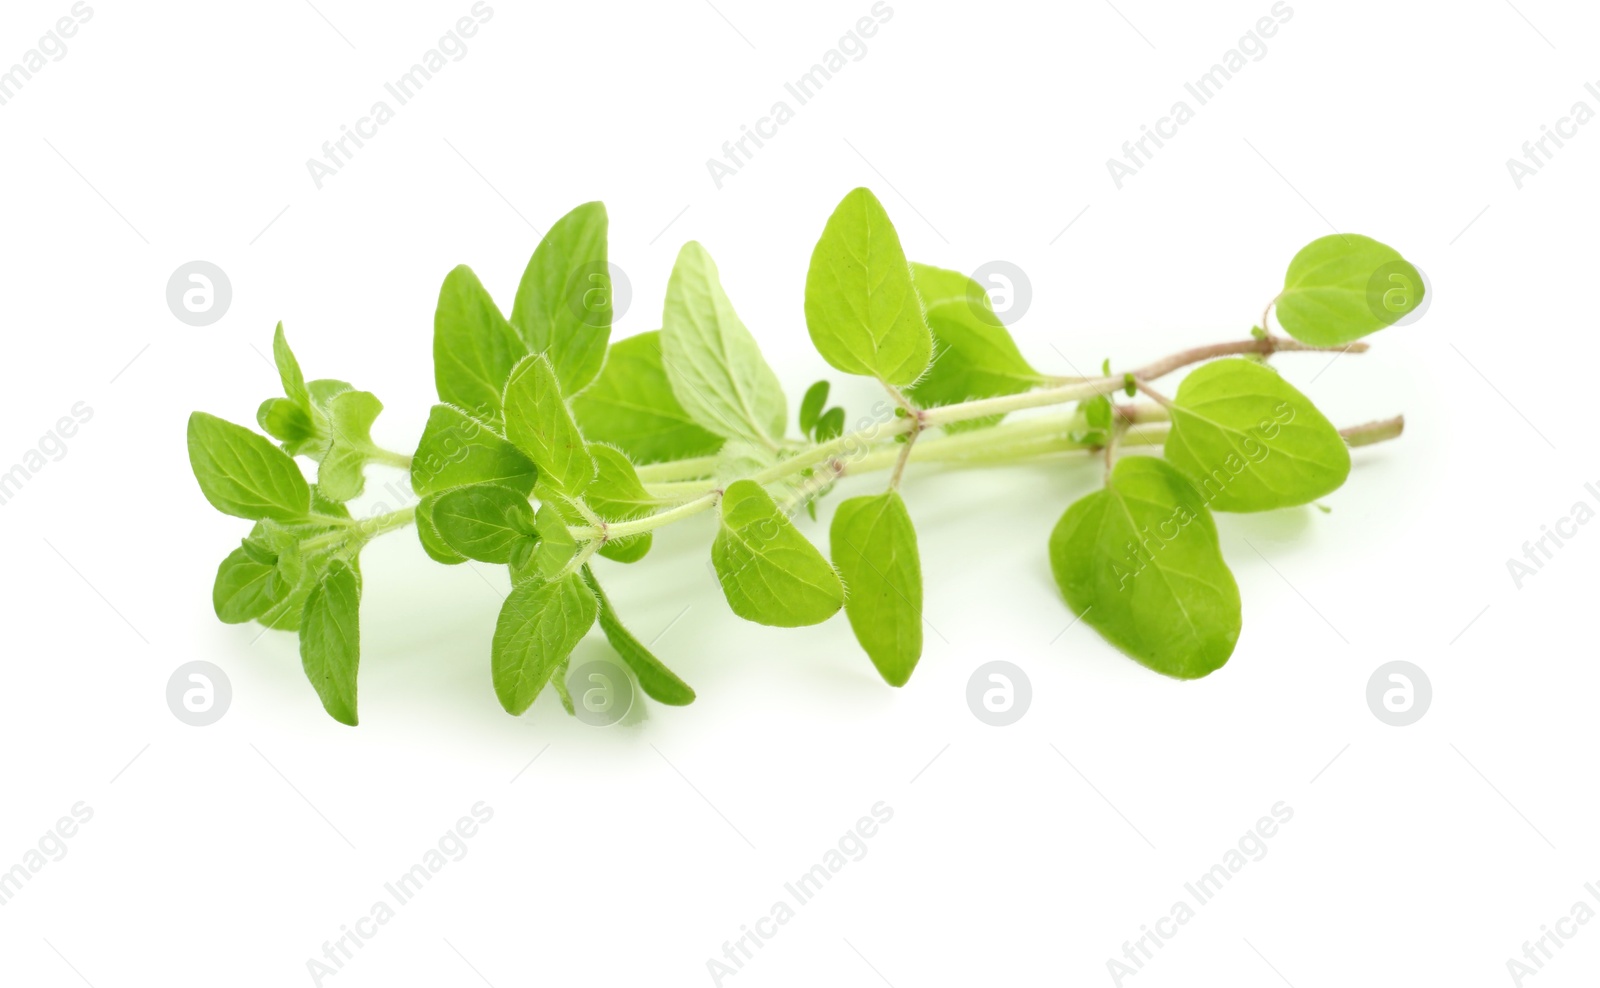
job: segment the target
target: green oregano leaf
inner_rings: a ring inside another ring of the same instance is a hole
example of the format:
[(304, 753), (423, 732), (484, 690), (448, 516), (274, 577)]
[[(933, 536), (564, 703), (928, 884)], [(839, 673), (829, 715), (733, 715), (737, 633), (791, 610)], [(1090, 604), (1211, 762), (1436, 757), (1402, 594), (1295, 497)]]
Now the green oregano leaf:
[(1165, 457), (1195, 484), (1205, 502), (1215, 510), (1243, 512), (1267, 510), (1309, 503), (1340, 487), (1349, 474), (1351, 462), (1348, 447), (1337, 430), (1305, 396), (1267, 366), (1238, 358), (1208, 363), (1189, 374), (1181, 384), (1171, 408), (1171, 427), (1165, 442)]
[(831, 555), (848, 589), (845, 607), (853, 632), (884, 680), (894, 687), (904, 686), (921, 656), (923, 644), (923, 588), (916, 533), (900, 492), (892, 490), (881, 494), (847, 499), (838, 505), (831, 527)]
[(598, 609), (596, 598), (576, 572), (552, 581), (530, 580), (514, 585), (500, 612), (492, 642), (492, 673), (495, 692), (505, 710), (514, 715), (524, 714), (556, 670), (595, 623)]
[(463, 564), (467, 559), (448, 545), (438, 531), (433, 518), (433, 513), (438, 500), (442, 497), (443, 493), (429, 493), (420, 498), (414, 510), (414, 518), (419, 540), (426, 554), (437, 562), (447, 565)]
[(535, 512), (524, 495), (511, 488), (495, 484), (481, 484), (452, 489), (440, 495), (431, 512), (431, 518), (440, 538), (454, 552), (469, 559), (498, 564), (509, 564), (518, 543), (536, 541)]
[(572, 717), (576, 715), (575, 705), (569, 688), (566, 681), (569, 675), (570, 657), (560, 663), (550, 677), (550, 683), (556, 692), (565, 713)]
[[(922, 407), (937, 407), (965, 401), (1020, 393), (1038, 386), (1044, 379), (1023, 357), (1005, 326), (993, 311), (990, 297), (976, 281), (959, 272), (916, 263), (911, 265), (917, 291), (922, 299), (933, 338), (933, 359), (925, 374), (906, 391)], [(945, 426), (945, 432), (956, 432), (991, 426), (999, 422), (1001, 416), (988, 416)]]
[(1356, 234), (1333, 234), (1313, 241), (1297, 253), (1287, 269), (1283, 292), (1275, 302), (1279, 322), (1293, 338), (1313, 346), (1342, 346), (1388, 326), (1416, 310), (1423, 302), (1425, 287), (1419, 272), (1395, 250), (1373, 239)]
[(583, 578), (598, 600), (598, 623), (610, 644), (636, 676), (642, 689), (649, 698), (668, 705), (681, 706), (692, 703), (696, 695), (692, 688), (666, 666), (622, 624), (612, 605), (589, 566), (585, 565), (581, 570)]
[(818, 420), (815, 427), (814, 438), (816, 442), (822, 443), (828, 442), (843, 435), (845, 424), (845, 412), (843, 408), (836, 406), (823, 414)]
[(343, 560), (334, 560), (308, 596), (299, 630), (300, 650), (304, 670), (329, 715), (339, 722), (351, 726), (357, 726), (357, 676), (359, 661), (359, 621), (360, 577), (356, 566)]
[[(660, 501), (649, 494), (639, 480), (635, 468), (621, 452), (608, 446), (591, 443), (590, 452), (596, 462), (596, 477), (584, 493), (585, 503), (606, 522), (621, 522), (638, 518), (650, 513), (660, 505)], [(643, 558), (653, 545), (653, 533), (646, 533), (609, 540), (599, 549), (600, 555), (618, 562), (631, 563)]]
[(460, 407), (493, 424), (500, 420), (504, 387), (513, 369), (528, 352), (526, 344), (507, 321), (471, 269), (463, 265), (453, 269), (442, 284), (435, 315), (434, 347), (435, 379), (440, 401)]
[(316, 484), (324, 496), (339, 502), (347, 501), (359, 495), (364, 487), (364, 467), (377, 451), (370, 436), (371, 426), (384, 406), (370, 392), (350, 390), (338, 393), (328, 402), (327, 413), (329, 438), (327, 451), (320, 458)]
[(524, 272), (515, 299), (511, 319), (530, 353), (547, 355), (565, 394), (574, 395), (590, 383), (601, 370), (613, 318), (612, 288), (607, 259), (608, 219), (604, 203), (596, 201), (577, 206), (554, 224), (538, 244)]
[(310, 488), (299, 468), (290, 456), (261, 435), (203, 412), (195, 412), (189, 417), (187, 442), (191, 467), (205, 497), (219, 511), (245, 519), (303, 520), (310, 508)]
[(291, 589), (277, 580), (276, 557), (271, 555), (264, 561), (255, 545), (246, 539), (244, 544), (228, 555), (219, 566), (213, 588), (213, 603), (216, 616), (225, 623), (238, 624), (255, 619), (280, 600)]
[(811, 256), (805, 291), (805, 316), (813, 344), (830, 364), (845, 373), (873, 376), (894, 385), (906, 385), (916, 380), (927, 366), (932, 352), (931, 336), (900, 240), (884, 208), (870, 190), (858, 187), (845, 196), (828, 220)]
[(504, 397), (506, 438), (538, 466), (542, 483), (569, 496), (579, 495), (594, 477), (594, 461), (565, 401), (551, 364), (544, 354), (528, 356), (518, 364), (507, 383)]
[(535, 464), (489, 426), (455, 407), (440, 404), (433, 406), (412, 461), (411, 484), (414, 491), (421, 495), (477, 483), (497, 483), (527, 495), (532, 490), (538, 474)]
[(536, 511), (535, 522), (536, 530), (540, 540), (532, 561), (535, 572), (547, 579), (552, 578), (567, 566), (576, 551), (576, 542), (569, 531), (567, 522), (563, 514), (554, 504), (545, 503)]
[(721, 286), (716, 266), (701, 244), (692, 241), (682, 246), (669, 281), (661, 331), (663, 366), (674, 394), (692, 419), (702, 428), (726, 438), (772, 447), (784, 434), (788, 406), (780, 383)]
[(811, 435), (824, 410), (830, 389), (830, 383), (826, 380), (819, 380), (806, 391), (799, 408), (798, 417), (798, 428), (803, 435)]
[(293, 455), (301, 455), (326, 446), (327, 437), (306, 407), (296, 403), (288, 398), (274, 397), (265, 400), (258, 408), (257, 421), (262, 430), (284, 445), (285, 451)]
[(307, 390), (303, 374), (296, 358), (287, 342), (281, 320), (277, 325), (274, 333), (273, 346), (274, 361), (286, 398), (292, 402), (303, 407), (309, 406), (310, 397)]
[(726, 599), (734, 613), (747, 620), (771, 626), (794, 627), (816, 624), (828, 619), (844, 605), (844, 590), (835, 571), (825, 558), (791, 523), (764, 488), (750, 480), (739, 480), (728, 486), (722, 498), (721, 525), (712, 546), (713, 564)]
[(650, 331), (611, 344), (599, 378), (570, 401), (584, 435), (591, 441), (613, 445), (625, 452), (634, 462), (644, 464), (711, 455), (723, 446), (723, 438), (698, 426), (674, 394), (662, 362), (661, 331)]
[(1134, 456), (1117, 461), (1104, 489), (1083, 497), (1066, 510), (1050, 537), (1049, 554), (1054, 577), (1072, 611), (1114, 646), (1154, 671), (1182, 679), (1200, 678), (1220, 668), (1231, 655), (1241, 627), (1240, 601), (1236, 584), (1222, 557), (1212, 516), (1189, 481), (1168, 463), (1154, 457)]

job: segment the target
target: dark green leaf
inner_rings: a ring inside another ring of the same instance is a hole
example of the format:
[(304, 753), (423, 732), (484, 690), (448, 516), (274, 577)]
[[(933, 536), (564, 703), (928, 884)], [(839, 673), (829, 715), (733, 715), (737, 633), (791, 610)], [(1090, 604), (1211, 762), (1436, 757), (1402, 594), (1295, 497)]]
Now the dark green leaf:
[(818, 443), (824, 443), (840, 437), (844, 433), (845, 421), (845, 413), (843, 407), (834, 407), (822, 415), (816, 424), (815, 439)]
[(830, 389), (830, 383), (826, 380), (820, 380), (811, 386), (804, 395), (798, 412), (798, 428), (803, 435), (811, 435), (825, 407)]

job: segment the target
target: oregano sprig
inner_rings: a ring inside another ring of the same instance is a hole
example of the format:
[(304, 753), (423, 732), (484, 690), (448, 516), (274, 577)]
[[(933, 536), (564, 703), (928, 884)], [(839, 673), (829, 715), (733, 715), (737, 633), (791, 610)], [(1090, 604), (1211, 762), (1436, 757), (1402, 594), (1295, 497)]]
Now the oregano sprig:
[[(342, 380), (306, 380), (280, 324), (272, 342), (283, 393), (259, 405), (260, 434), (199, 411), (188, 421), (189, 458), (203, 495), (217, 509), (255, 524), (218, 568), (212, 603), (220, 620), (299, 632), (303, 669), (327, 712), (341, 723), (356, 724), (362, 548), (375, 536), (414, 524), (423, 550), (437, 562), (506, 565), (512, 586), (494, 627), (488, 677), (504, 709), (522, 715), (549, 683), (569, 714), (575, 708), (564, 678), (576, 643), (598, 628), (645, 695), (670, 706), (692, 703), (696, 692), (633, 635), (601, 584), (597, 559), (634, 564), (650, 554), (656, 529), (705, 514), (717, 517), (709, 557), (731, 611), (744, 619), (781, 628), (817, 624), (843, 612), (865, 653), (887, 684), (905, 686), (922, 656), (923, 571), (905, 479), (919, 463), (974, 468), (1082, 454), (1105, 461), (1104, 487), (1068, 505), (1043, 547), (1068, 609), (1115, 647), (1154, 671), (1185, 680), (1214, 673), (1232, 657), (1243, 628), (1239, 590), (1222, 555), (1214, 513), (1276, 510), (1320, 501), (1347, 481), (1352, 449), (1399, 436), (1399, 417), (1338, 429), (1268, 362), (1277, 355), (1304, 351), (1363, 352), (1362, 338), (1420, 310), (1425, 289), (1420, 274), (1391, 247), (1351, 233), (1320, 238), (1293, 256), (1273, 307), (1288, 338), (1270, 333), (1266, 316), (1241, 339), (1194, 347), (1130, 370), (1106, 360), (1095, 378), (1043, 373), (1025, 358), (978, 283), (956, 271), (909, 261), (884, 205), (864, 187), (848, 193), (822, 227), (804, 279), (806, 325), (821, 357), (837, 371), (878, 380), (884, 398), (856, 418), (828, 404), (830, 381), (815, 382), (799, 401), (792, 435), (788, 399), (703, 245), (684, 244), (670, 275), (660, 329), (612, 342), (606, 209), (588, 202), (556, 222), (534, 251), (508, 318), (468, 266), (445, 276), (434, 315), (435, 404), (412, 455), (380, 448), (370, 436), (382, 403)], [(344, 505), (362, 492), (368, 466), (406, 469), (417, 503), (358, 521)], [(886, 481), (837, 504), (824, 551), (796, 525), (845, 478), (875, 474)], [(1174, 391), (1156, 382), (1188, 369)], [(297, 459), (316, 464), (310, 482)]]

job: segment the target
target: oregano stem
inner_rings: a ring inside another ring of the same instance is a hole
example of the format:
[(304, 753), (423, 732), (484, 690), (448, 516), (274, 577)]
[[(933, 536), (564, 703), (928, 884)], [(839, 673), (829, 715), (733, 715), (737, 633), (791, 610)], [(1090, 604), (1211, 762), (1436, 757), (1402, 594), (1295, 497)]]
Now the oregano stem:
[(409, 471), (411, 469), (413, 457), (402, 453), (375, 446), (369, 446), (366, 451), (372, 461)]
[(641, 482), (647, 483), (697, 479), (709, 476), (714, 473), (719, 461), (719, 456), (711, 455), (644, 465), (636, 467), (636, 472)]

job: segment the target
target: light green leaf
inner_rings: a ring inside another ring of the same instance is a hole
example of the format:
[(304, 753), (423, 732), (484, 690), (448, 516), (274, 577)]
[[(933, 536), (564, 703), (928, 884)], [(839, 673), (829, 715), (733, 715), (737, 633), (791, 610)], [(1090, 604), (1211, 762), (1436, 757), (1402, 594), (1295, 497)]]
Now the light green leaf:
[(640, 688), (651, 698), (666, 705), (683, 706), (693, 702), (696, 693), (686, 683), (667, 667), (622, 624), (612, 605), (589, 566), (585, 565), (581, 570), (583, 578), (598, 600), (599, 609), (598, 622), (608, 641), (639, 680)]
[(598, 609), (596, 598), (576, 572), (551, 582), (532, 580), (514, 585), (500, 612), (492, 642), (492, 670), (495, 692), (505, 710), (514, 715), (525, 713), (556, 669), (595, 623)]
[(310, 509), (310, 489), (294, 460), (266, 438), (247, 429), (203, 412), (194, 412), (188, 421), (187, 444), (192, 469), (207, 500), (219, 511), (242, 518), (293, 521), (303, 519)]
[(420, 495), (478, 483), (498, 483), (527, 496), (538, 477), (535, 464), (487, 425), (455, 407), (439, 403), (432, 408), (423, 434), (412, 460), (411, 481), (413, 490)]
[(495, 484), (481, 484), (451, 489), (440, 495), (431, 512), (431, 520), (441, 540), (454, 552), (469, 559), (498, 564), (510, 563), (518, 542), (532, 542), (536, 538), (535, 514), (525, 495), (511, 488)]
[(1188, 477), (1212, 509), (1237, 512), (1260, 511), (1309, 503), (1340, 487), (1349, 474), (1351, 463), (1348, 447), (1337, 430), (1305, 396), (1267, 366), (1241, 359), (1226, 359), (1207, 364), (1190, 373), (1181, 384), (1171, 407), (1171, 428), (1165, 442), (1165, 458)]
[[(960, 272), (914, 263), (911, 267), (934, 339), (934, 359), (927, 371), (906, 393), (922, 407), (935, 407), (977, 399), (1022, 393), (1036, 387), (1044, 379), (1023, 357), (1002, 321), (993, 313), (991, 300), (980, 284)], [(948, 433), (992, 426), (1000, 421), (1000, 415), (946, 425)]]
[(323, 495), (335, 501), (347, 501), (359, 495), (364, 487), (364, 467), (375, 451), (370, 434), (371, 426), (384, 406), (371, 392), (347, 390), (333, 396), (327, 406), (329, 445), (318, 464), (317, 485)]
[(335, 379), (315, 379), (306, 384), (313, 408), (326, 410), (332, 401), (340, 394), (347, 391), (356, 390), (350, 383)]
[(563, 660), (552, 674), (549, 681), (556, 692), (564, 711), (570, 716), (575, 716), (575, 705), (566, 681), (569, 675), (570, 661), (570, 656), (568, 660)]
[(507, 380), (516, 364), (527, 354), (527, 347), (504, 317), (471, 269), (463, 265), (452, 270), (442, 285), (435, 314), (434, 353), (436, 387), (441, 401), (461, 407), (485, 421), (498, 422), (501, 416), (501, 397)]
[(713, 564), (728, 603), (736, 615), (756, 623), (782, 627), (795, 627), (822, 623), (844, 605), (844, 590), (833, 567), (784, 515), (764, 488), (750, 480), (740, 480), (726, 487), (721, 506), (721, 525), (712, 546)]
[[(585, 503), (606, 522), (620, 522), (636, 519), (651, 513), (660, 506), (660, 500), (648, 494), (638, 477), (634, 467), (622, 453), (608, 446), (591, 444), (590, 449), (597, 466), (596, 477), (584, 494)], [(648, 553), (653, 541), (653, 533), (646, 533), (608, 541), (598, 551), (606, 558), (625, 563), (636, 561)]]
[(831, 527), (831, 554), (848, 589), (845, 609), (855, 635), (882, 676), (891, 686), (902, 686), (907, 682), (921, 655), (923, 644), (923, 593), (921, 569), (915, 530), (901, 495), (893, 490), (877, 495), (852, 498), (839, 503)]
[(729, 439), (735, 438), (770, 447), (785, 431), (787, 404), (779, 380), (760, 352), (758, 344), (739, 318), (720, 283), (716, 266), (702, 245), (691, 241), (681, 248), (668, 285), (661, 334), (663, 366), (674, 394), (692, 419), (704, 429)]
[(526, 357), (512, 373), (505, 389), (506, 438), (538, 466), (541, 482), (569, 496), (579, 495), (594, 477), (594, 461), (565, 401), (548, 358), (542, 354)]
[(291, 455), (299, 455), (326, 447), (327, 437), (317, 424), (314, 415), (305, 408), (288, 398), (276, 397), (267, 399), (258, 407), (257, 422), (264, 432), (281, 442)]
[(612, 343), (598, 379), (572, 399), (572, 407), (583, 432), (590, 441), (615, 445), (638, 463), (660, 462), (715, 454), (723, 443), (723, 438), (698, 426), (673, 392), (662, 362), (661, 331), (651, 331)]
[(1105, 489), (1085, 496), (1068, 508), (1050, 536), (1049, 553), (1053, 575), (1071, 610), (1115, 647), (1155, 671), (1181, 679), (1201, 678), (1221, 667), (1231, 655), (1241, 627), (1240, 601), (1236, 584), (1221, 555), (1212, 516), (1186, 478), (1166, 462), (1153, 457), (1133, 456), (1117, 461)]
[(437, 502), (442, 496), (443, 492), (433, 492), (421, 497), (415, 509), (414, 515), (415, 525), (420, 543), (429, 557), (445, 565), (453, 565), (467, 562), (466, 557), (458, 553), (448, 545), (438, 531), (433, 518), (433, 512)]
[(611, 276), (607, 264), (607, 215), (603, 202), (581, 204), (557, 221), (539, 243), (526, 268), (517, 291), (511, 319), (530, 353), (547, 354), (565, 394), (574, 395), (590, 383), (601, 370), (613, 316)]
[(1414, 311), (1421, 305), (1426, 291), (1419, 272), (1395, 250), (1371, 238), (1355, 234), (1334, 234), (1313, 241), (1295, 255), (1287, 270), (1283, 292), (1276, 301), (1278, 319), (1283, 328), (1298, 341), (1315, 346), (1341, 346), (1386, 327)]
[(357, 570), (343, 560), (334, 560), (307, 599), (299, 630), (300, 651), (304, 670), (330, 716), (346, 725), (357, 726), (357, 676), (359, 661), (359, 621), (360, 579)]
[(213, 603), (216, 616), (225, 623), (234, 624), (247, 622), (263, 614), (289, 592), (290, 588), (278, 580), (274, 556), (270, 562), (253, 556), (248, 543), (229, 554), (219, 566), (213, 588)]
[(281, 320), (275, 330), (273, 344), (274, 361), (287, 399), (297, 405), (309, 409), (310, 398), (301, 369), (286, 340)]
[(532, 562), (537, 574), (547, 579), (552, 578), (567, 566), (576, 551), (576, 542), (569, 531), (567, 522), (561, 511), (553, 504), (545, 503), (538, 510), (535, 517), (536, 530), (540, 540)]
[(884, 208), (868, 188), (857, 188), (848, 193), (832, 213), (811, 255), (805, 290), (805, 315), (811, 339), (822, 356), (834, 367), (847, 373), (874, 376), (894, 385), (907, 385), (916, 380), (927, 366), (933, 350), (930, 333), (900, 240)]

